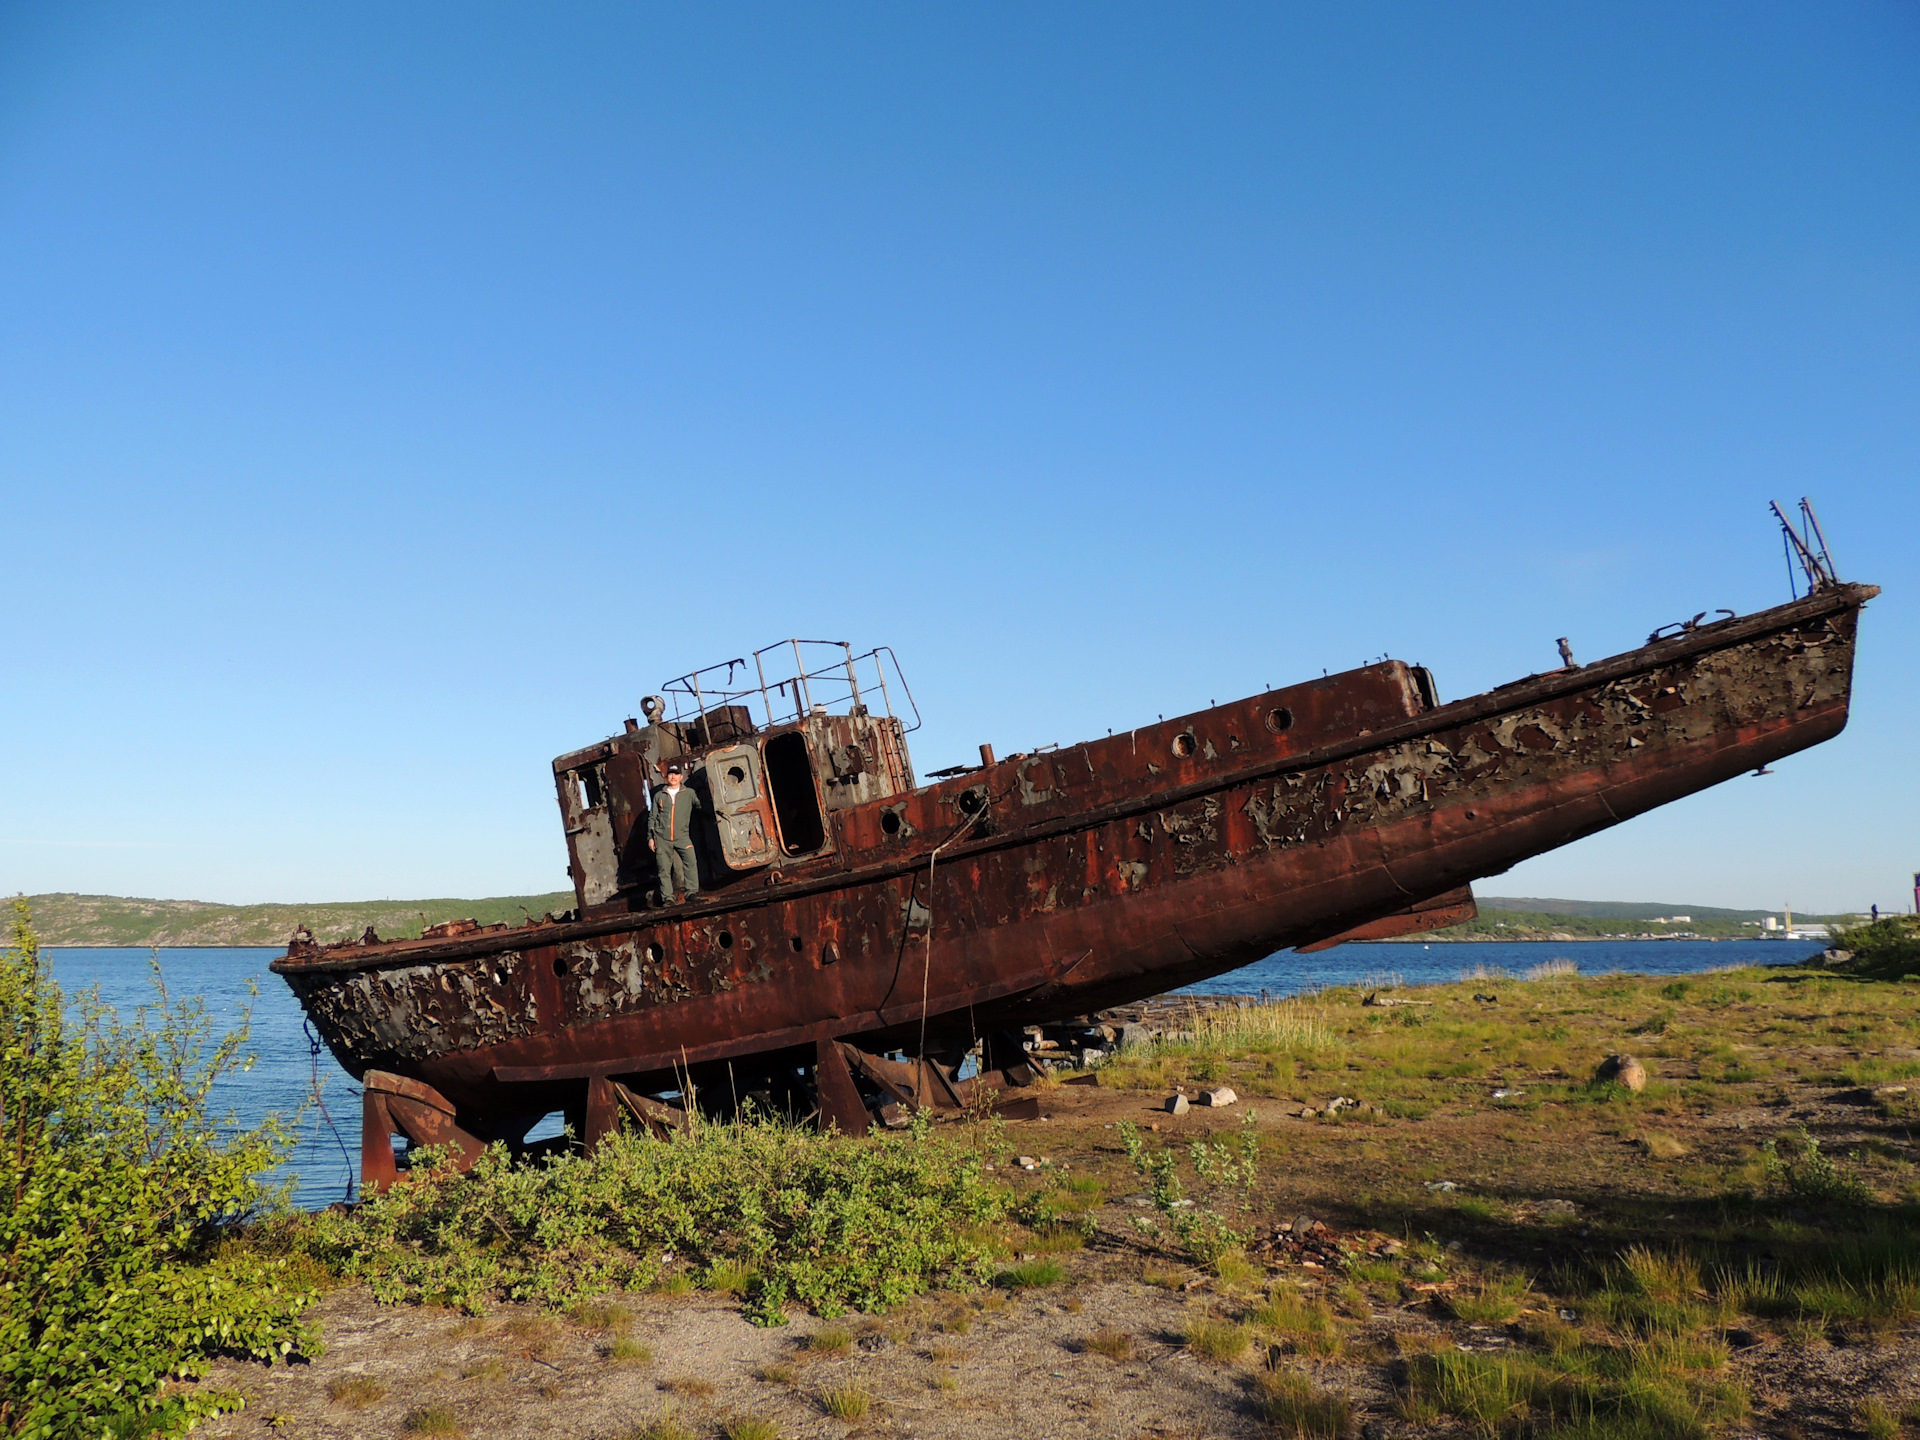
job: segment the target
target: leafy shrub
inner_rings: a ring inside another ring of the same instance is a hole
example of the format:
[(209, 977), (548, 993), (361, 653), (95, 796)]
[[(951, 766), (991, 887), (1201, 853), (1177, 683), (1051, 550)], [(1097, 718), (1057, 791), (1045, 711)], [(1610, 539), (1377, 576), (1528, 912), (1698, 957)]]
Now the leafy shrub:
[(1008, 1194), (983, 1178), (981, 1157), (961, 1143), (933, 1136), (923, 1122), (899, 1136), (835, 1138), (770, 1120), (752, 1120), (660, 1141), (629, 1134), (611, 1137), (592, 1152), (515, 1164), (503, 1146), (490, 1147), (464, 1177), (455, 1173), (447, 1156), (423, 1151), (410, 1179), (346, 1214), (321, 1212), (302, 1224), (296, 1243), (341, 1274), (366, 1280), (378, 1299), (390, 1302), (434, 1296), (476, 1310), (495, 1298), (561, 1303), (656, 1281), (671, 1255), (711, 1276), (746, 1277), (749, 1316), (760, 1323), (783, 1323), (785, 1305), (796, 1301), (825, 1316), (886, 1309), (933, 1286), (984, 1281), (992, 1261), (974, 1230), (1003, 1216)]
[[(1258, 1137), (1250, 1127), (1255, 1115), (1249, 1111), (1237, 1143), (1196, 1138), (1187, 1145), (1187, 1155), (1201, 1193), (1199, 1201), (1189, 1200), (1179, 1174), (1179, 1158), (1172, 1149), (1148, 1150), (1133, 1122), (1119, 1122), (1119, 1136), (1134, 1169), (1150, 1182), (1153, 1205), (1163, 1215), (1182, 1248), (1202, 1265), (1212, 1265), (1222, 1256), (1245, 1245), (1248, 1236), (1219, 1211), (1224, 1208), (1244, 1214), (1251, 1209), (1251, 1195), (1258, 1178)], [(1143, 1216), (1133, 1221), (1146, 1234), (1155, 1233), (1157, 1225)]]
[(212, 1354), (231, 1350), (267, 1360), (318, 1347), (297, 1316), (316, 1296), (290, 1280), (287, 1263), (227, 1242), (233, 1226), (278, 1200), (257, 1178), (287, 1151), (289, 1135), (275, 1118), (250, 1131), (208, 1113), (209, 1092), (221, 1076), (247, 1069), (246, 1027), (217, 1039), (203, 1003), (172, 1004), (155, 975), (159, 1002), (125, 1024), (88, 991), (69, 1006), (40, 957), (26, 905), (15, 901), (12, 948), (0, 949), (0, 1110), (8, 1134), (0, 1156), (0, 1338), (0, 1433), (52, 1437), (99, 1433), (105, 1424), (163, 1434), (240, 1403), (236, 1395), (179, 1392), (170, 1382), (205, 1375)]
[(1908, 974), (1920, 973), (1920, 918), (1896, 916), (1836, 932), (1830, 936), (1829, 944), (1832, 951), (1849, 953), (1852, 958), (1844, 965), (1848, 973), (1876, 979), (1898, 979)]
[(1832, 1158), (1824, 1154), (1815, 1138), (1802, 1129), (1798, 1136), (1797, 1154), (1782, 1156), (1775, 1140), (1769, 1140), (1762, 1148), (1761, 1156), (1769, 1181), (1805, 1199), (1839, 1204), (1862, 1205), (1872, 1202), (1871, 1192), (1861, 1181), (1844, 1173)]

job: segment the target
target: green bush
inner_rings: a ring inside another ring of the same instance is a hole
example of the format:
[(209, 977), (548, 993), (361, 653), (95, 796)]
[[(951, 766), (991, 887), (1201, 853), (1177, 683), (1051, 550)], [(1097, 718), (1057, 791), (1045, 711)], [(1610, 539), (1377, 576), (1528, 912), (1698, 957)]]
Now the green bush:
[(266, 1360), (317, 1347), (297, 1317), (315, 1296), (288, 1282), (283, 1263), (225, 1242), (233, 1225), (280, 1201), (257, 1177), (285, 1153), (289, 1137), (276, 1119), (250, 1131), (208, 1114), (209, 1091), (220, 1076), (248, 1068), (245, 1028), (217, 1039), (203, 1005), (167, 999), (125, 1025), (89, 991), (68, 1004), (42, 961), (24, 902), (14, 902), (12, 948), (0, 949), (0, 1230), (0, 1434), (46, 1440), (118, 1429), (162, 1434), (242, 1402), (232, 1394), (183, 1392), (171, 1382), (203, 1376), (214, 1354), (235, 1351)]
[[(1259, 1141), (1251, 1126), (1255, 1113), (1246, 1112), (1237, 1145), (1225, 1140), (1193, 1139), (1185, 1149), (1200, 1193), (1198, 1201), (1188, 1198), (1179, 1174), (1179, 1160), (1172, 1148), (1149, 1149), (1132, 1121), (1120, 1121), (1118, 1131), (1124, 1148), (1136, 1171), (1150, 1182), (1152, 1199), (1183, 1251), (1203, 1265), (1212, 1265), (1223, 1255), (1242, 1247), (1249, 1237), (1222, 1213), (1224, 1209), (1247, 1215), (1257, 1180)], [(1134, 1217), (1133, 1224), (1145, 1236), (1157, 1236), (1158, 1225), (1145, 1217)]]
[(1908, 974), (1920, 974), (1920, 918), (1894, 915), (1872, 923), (1838, 931), (1829, 936), (1831, 950), (1849, 953), (1852, 959), (1842, 967), (1849, 973), (1877, 979), (1899, 979)]
[(1822, 1152), (1817, 1140), (1803, 1129), (1798, 1134), (1798, 1153), (1782, 1156), (1775, 1140), (1770, 1139), (1762, 1147), (1761, 1158), (1769, 1181), (1806, 1200), (1857, 1206), (1870, 1204), (1873, 1195), (1864, 1183), (1843, 1171), (1833, 1159)]
[(304, 1219), (292, 1232), (294, 1244), (340, 1274), (364, 1279), (382, 1301), (431, 1299), (477, 1310), (492, 1298), (558, 1303), (615, 1289), (646, 1287), (670, 1273), (727, 1273), (746, 1285), (750, 1318), (780, 1324), (791, 1301), (829, 1317), (853, 1308), (877, 1312), (941, 1283), (980, 1283), (992, 1273), (991, 1247), (978, 1228), (1005, 1214), (1007, 1192), (983, 1179), (980, 1155), (962, 1144), (930, 1134), (923, 1122), (901, 1136), (836, 1138), (770, 1121), (753, 1120), (659, 1141), (627, 1133), (609, 1138), (593, 1151), (515, 1165), (503, 1147), (491, 1147), (465, 1177), (454, 1173), (444, 1157), (423, 1151), (409, 1180), (347, 1214), (324, 1212)]

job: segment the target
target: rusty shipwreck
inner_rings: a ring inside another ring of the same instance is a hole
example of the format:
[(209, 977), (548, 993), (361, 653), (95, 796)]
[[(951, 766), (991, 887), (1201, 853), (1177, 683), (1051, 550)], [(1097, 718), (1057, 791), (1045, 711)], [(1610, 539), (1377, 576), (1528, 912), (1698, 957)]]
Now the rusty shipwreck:
[[(1816, 574), (1811, 594), (1761, 613), (1687, 625), (1615, 658), (1540, 674), (1446, 704), (1425, 670), (1391, 660), (1057, 750), (995, 758), (916, 782), (906, 739), (917, 717), (892, 654), (789, 642), (671, 683), (613, 737), (553, 762), (578, 908), (512, 928), (455, 922), (412, 939), (321, 945), (302, 935), (274, 965), (364, 1094), (363, 1177), (377, 1187), (395, 1176), (394, 1136), (477, 1149), (491, 1139), (519, 1143), (538, 1118), (562, 1110), (586, 1144), (624, 1123), (670, 1127), (695, 1104), (727, 1110), (745, 1098), (857, 1131), (885, 1104), (963, 1106), (1032, 1078), (1021, 1032), (1224, 973), (1277, 951), (1434, 929), (1473, 915), (1470, 881), (1835, 736), (1847, 720), (1858, 613), (1877, 590)], [(681, 758), (709, 809), (702, 892), (688, 904), (655, 906), (645, 834), (650, 795), (668, 758)]]

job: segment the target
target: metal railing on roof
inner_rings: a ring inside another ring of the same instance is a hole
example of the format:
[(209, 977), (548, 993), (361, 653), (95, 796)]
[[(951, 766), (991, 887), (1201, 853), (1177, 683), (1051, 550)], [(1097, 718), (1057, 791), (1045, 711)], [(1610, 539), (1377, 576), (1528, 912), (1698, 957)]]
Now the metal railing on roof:
[[(897, 687), (913, 717), (902, 732), (919, 729), (921, 718), (895, 654), (888, 645), (855, 656), (850, 643), (789, 638), (754, 651), (750, 656), (717, 663), (666, 682), (661, 690), (675, 723), (700, 719), (721, 706), (747, 704), (757, 697), (761, 703), (761, 723), (768, 727), (791, 722), (816, 712), (876, 712), (870, 698), (878, 692), (880, 713), (904, 720), (893, 708), (892, 693)], [(863, 690), (862, 672), (872, 677)]]

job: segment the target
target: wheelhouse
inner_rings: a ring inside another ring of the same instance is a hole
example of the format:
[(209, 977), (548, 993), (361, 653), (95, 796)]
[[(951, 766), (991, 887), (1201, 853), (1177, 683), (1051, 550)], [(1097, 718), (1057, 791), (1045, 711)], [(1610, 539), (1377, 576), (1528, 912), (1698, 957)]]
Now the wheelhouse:
[[(838, 812), (910, 791), (916, 786), (905, 736), (921, 722), (890, 646), (855, 655), (849, 643), (789, 639), (676, 678), (640, 702), (643, 719), (627, 719), (623, 733), (553, 761), (557, 795), (569, 850), (569, 866), (581, 914), (642, 908), (654, 881), (646, 827), (654, 790), (664, 783), (666, 762), (678, 759), (706, 811), (694, 834), (703, 890), (723, 888), (754, 874), (816, 862), (836, 852)], [(895, 711), (895, 693), (911, 721)]]

